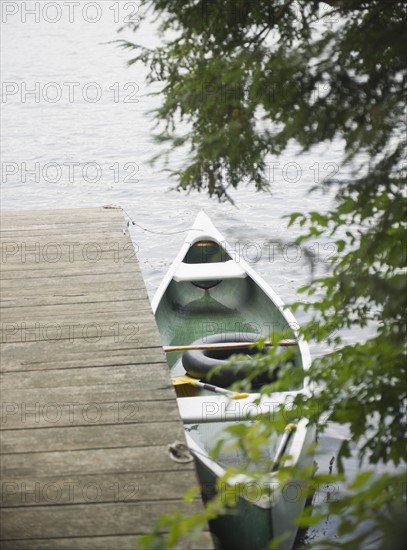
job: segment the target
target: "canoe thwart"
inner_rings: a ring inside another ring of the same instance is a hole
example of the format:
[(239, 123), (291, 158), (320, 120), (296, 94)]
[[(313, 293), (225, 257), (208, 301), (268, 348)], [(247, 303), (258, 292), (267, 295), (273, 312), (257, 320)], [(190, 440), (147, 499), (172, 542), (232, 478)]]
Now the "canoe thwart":
[(247, 277), (246, 271), (236, 262), (232, 260), (224, 262), (203, 263), (191, 264), (181, 262), (173, 276), (173, 279), (178, 282), (193, 281), (204, 281), (243, 278)]
[[(243, 348), (247, 348), (251, 344), (247, 342), (227, 342), (223, 343), (204, 344), (173, 346), (163, 346), (163, 350), (167, 353), (174, 352), (178, 352), (200, 350), (238, 350)], [(276, 343), (269, 342), (265, 342), (264, 346), (281, 346), (283, 347), (294, 346), (298, 344), (297, 340), (293, 339), (286, 339), (280, 341)]]

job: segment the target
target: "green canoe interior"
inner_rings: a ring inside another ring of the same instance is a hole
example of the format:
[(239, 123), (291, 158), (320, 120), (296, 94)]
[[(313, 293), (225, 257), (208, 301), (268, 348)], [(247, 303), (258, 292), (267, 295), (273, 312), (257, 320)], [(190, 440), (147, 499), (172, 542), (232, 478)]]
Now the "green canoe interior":
[[(283, 316), (267, 294), (248, 276), (244, 278), (228, 279), (213, 281), (171, 281), (162, 298), (156, 312), (156, 321), (158, 325), (163, 345), (188, 345), (196, 340), (216, 334), (235, 333), (243, 336), (253, 334), (261, 338), (272, 338), (274, 334), (284, 338), (295, 337)], [(224, 250), (215, 243), (213, 249), (208, 241), (201, 241), (208, 246), (199, 246), (199, 242), (190, 248), (184, 259), (184, 263), (193, 263), (224, 262), (231, 259)], [(182, 353), (169, 353), (166, 358), (173, 375), (185, 374), (181, 361)], [(301, 357), (297, 347), (297, 354), (295, 361), (296, 366), (302, 367)]]

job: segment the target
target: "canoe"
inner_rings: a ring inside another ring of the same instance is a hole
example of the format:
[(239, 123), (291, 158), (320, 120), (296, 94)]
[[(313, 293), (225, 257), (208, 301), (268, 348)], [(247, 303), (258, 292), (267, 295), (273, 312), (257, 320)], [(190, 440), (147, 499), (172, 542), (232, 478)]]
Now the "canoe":
[[(225, 428), (241, 424), (250, 425), (261, 415), (274, 414), (280, 404), (289, 403), (299, 392), (308, 393), (310, 389), (307, 379), (298, 386), (260, 395), (262, 385), (271, 383), (270, 372), (256, 376), (245, 397), (226, 394), (234, 381), (250, 376), (251, 356), (260, 351), (252, 346), (252, 342), (261, 338), (273, 344), (281, 343), (277, 350), (292, 349), (289, 368), (308, 370), (311, 361), (308, 345), (298, 334), (298, 323), (275, 292), (227, 242), (202, 210), (198, 215), (177, 256), (164, 277), (152, 301), (152, 305), (173, 380), (179, 380), (186, 375), (188, 380), (201, 380), (202, 387), (184, 386), (188, 391), (182, 393), (182, 385), (177, 386), (177, 402), (184, 425), (187, 444), (195, 460), (204, 502), (215, 494), (216, 480), (223, 475), (228, 466), (246, 466), (255, 470), (255, 465), (245, 463), (246, 459), (240, 450), (222, 447), (215, 460), (210, 453), (220, 440), (225, 438)], [(309, 449), (315, 441), (315, 428), (304, 418), (299, 418), (294, 426), (287, 420), (287, 431), (271, 436), (262, 450), (265, 463), (269, 464), (269, 473), (266, 479), (271, 494), (265, 495), (250, 473), (240, 474), (229, 480), (225, 491), (234, 486), (240, 488), (242, 481), (252, 485), (251, 491), (238, 491), (236, 508), (212, 521), (210, 527), (224, 550), (263, 550), (271, 539), (285, 534), (286, 538), (279, 548), (286, 550), (292, 549), (297, 532), (295, 519), (304, 507), (306, 496), (294, 478), (280, 488), (276, 482), (276, 472), (284, 455), (284, 465), (308, 466), (314, 459)], [(227, 365), (212, 376), (208, 374), (218, 364)], [(231, 365), (227, 361), (237, 352), (240, 358)]]

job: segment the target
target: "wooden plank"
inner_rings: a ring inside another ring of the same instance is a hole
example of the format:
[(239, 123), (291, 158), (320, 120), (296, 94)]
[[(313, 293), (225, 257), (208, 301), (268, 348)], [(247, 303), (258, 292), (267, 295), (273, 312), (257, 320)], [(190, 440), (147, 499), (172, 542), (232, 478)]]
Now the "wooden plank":
[(0, 284), (1, 294), (6, 293), (5, 299), (7, 302), (11, 300), (30, 300), (30, 304), (34, 300), (43, 300), (50, 299), (54, 300), (59, 298), (63, 299), (74, 298), (78, 296), (86, 298), (86, 301), (101, 301), (124, 297), (130, 292), (134, 293), (134, 297), (144, 297), (146, 293), (145, 287), (138, 288), (136, 284), (131, 281), (125, 283), (114, 281), (108, 283), (97, 285), (94, 283), (90, 285), (81, 284), (80, 288), (75, 285), (71, 285), (65, 281), (65, 286), (61, 280), (59, 284), (42, 285), (33, 292), (33, 287), (25, 287), (19, 292), (18, 287), (9, 286), (8, 288), (4, 285)]
[[(14, 264), (10, 265), (6, 264), (2, 266), (3, 278), (6, 279), (15, 275), (19, 277), (37, 277), (47, 275), (59, 277), (79, 273), (88, 274), (93, 272), (100, 273), (106, 273), (107, 271), (112, 274), (122, 272), (128, 272), (135, 273), (131, 266), (132, 262), (124, 263), (118, 263), (113, 261), (109, 258), (103, 258), (93, 262), (84, 260), (73, 263), (69, 261), (58, 262), (58, 273), (55, 269), (56, 265), (51, 263), (39, 263), (35, 262), (23, 264)], [(24, 265), (24, 269), (22, 272), (22, 265)]]
[(57, 224), (58, 220), (53, 220), (49, 223), (40, 224), (33, 220), (27, 220), (27, 226), (19, 224), (21, 222), (12, 222), (6, 228), (4, 222), (1, 231), (1, 235), (3, 239), (23, 240), (25, 237), (34, 236), (40, 236), (47, 233), (51, 236), (67, 236), (70, 238), (82, 235), (100, 233), (104, 238), (106, 235), (117, 236), (123, 235), (127, 228), (125, 223), (118, 220), (104, 221), (88, 221), (82, 219), (77, 222), (68, 222), (61, 224)]
[(1, 243), (1, 257), (2, 267), (5, 272), (9, 270), (17, 270), (23, 265), (26, 270), (37, 268), (46, 269), (61, 263), (64, 267), (70, 264), (79, 267), (85, 264), (95, 265), (108, 262), (128, 264), (137, 263), (133, 244), (125, 238), (115, 242), (99, 242), (88, 238), (86, 242), (62, 242), (58, 240), (50, 241), (45, 236), (41, 239), (37, 238), (31, 241), (16, 242), (8, 241)]
[(0, 425), (2, 429), (50, 428), (68, 426), (81, 426), (85, 427), (97, 425), (109, 425), (113, 427), (120, 424), (147, 423), (159, 422), (164, 423), (179, 419), (178, 409), (174, 407), (174, 395), (165, 399), (150, 401), (137, 401), (133, 400), (125, 401), (113, 400), (109, 402), (97, 402), (90, 399), (85, 403), (78, 403), (74, 401), (66, 400), (62, 402), (51, 401), (43, 402), (28, 402), (24, 401), (10, 402), (3, 402), (2, 421)]
[[(70, 369), (68, 375), (72, 376), (72, 369), (95, 367), (129, 366), (140, 365), (151, 365), (162, 362), (161, 351), (161, 347), (146, 348), (144, 343), (132, 342), (132, 347), (124, 348), (129, 342), (117, 344), (107, 339), (102, 339), (97, 342), (88, 342), (88, 346), (83, 346), (84, 350), (81, 354), (78, 345), (74, 350), (70, 350), (62, 356), (58, 356), (58, 351), (63, 343), (66, 349), (72, 343), (68, 340), (55, 343), (55, 353), (43, 359), (42, 350), (48, 347), (48, 342), (32, 342), (8, 344), (3, 345), (4, 353), (11, 360), (2, 362), (1, 367), (5, 377), (13, 372), (42, 371), (62, 370)], [(51, 376), (56, 376), (56, 380), (61, 378), (54, 371)], [(20, 377), (15, 377), (15, 383), (20, 384)], [(99, 349), (93, 351), (95, 344), (99, 344)], [(20, 355), (15, 358), (14, 354), (18, 353), (20, 347)], [(35, 375), (33, 380), (37, 380), (39, 376)], [(46, 373), (45, 377), (50, 378), (50, 374)], [(6, 377), (3, 383), (7, 384)], [(32, 349), (33, 354), (29, 355)]]
[(145, 285), (141, 282), (140, 277), (134, 277), (134, 273), (126, 274), (119, 273), (109, 277), (105, 274), (102, 276), (92, 275), (88, 276), (81, 274), (74, 275), (71, 277), (52, 277), (50, 278), (44, 277), (41, 282), (34, 278), (27, 280), (27, 283), (22, 286), (20, 280), (10, 279), (4, 279), (0, 280), (0, 290), (9, 294), (16, 293), (19, 289), (25, 297), (33, 294), (33, 289), (44, 294), (61, 292), (68, 293), (78, 290), (78, 286), (80, 286), (80, 291), (86, 293), (119, 290), (123, 291), (136, 289), (137, 290), (145, 290)]
[(18, 533), (18, 539), (62, 537), (73, 537), (79, 532), (83, 536), (106, 536), (145, 533), (151, 526), (151, 518), (160, 516), (178, 510), (184, 514), (196, 512), (200, 509), (199, 504), (188, 503), (178, 500), (166, 500), (168, 501), (135, 503), (117, 502), (113, 505), (109, 503), (105, 504), (77, 505), (36, 506), (15, 508), (4, 508), (0, 516), (1, 520), (1, 536), (6, 540)]
[(98, 237), (102, 242), (109, 240), (113, 241), (114, 238), (120, 238), (128, 235), (127, 227), (121, 224), (111, 225), (100, 224), (91, 226), (85, 224), (76, 224), (70, 227), (64, 226), (56, 226), (43, 228), (39, 227), (32, 227), (28, 230), (23, 230), (17, 227), (6, 230), (2, 229), (0, 232), (0, 243), (22, 243), (31, 238), (42, 239), (47, 237), (47, 231), (50, 236), (48, 242), (54, 242), (57, 240), (62, 242), (75, 243), (80, 238), (85, 236), (89, 241), (94, 242)]
[(61, 400), (56, 400), (52, 392), (46, 392), (40, 400), (36, 400), (25, 392), (16, 398), (10, 397), (3, 401), (0, 429), (9, 431), (33, 428), (37, 429), (48, 428), (82, 426), (88, 427), (102, 425), (137, 423), (153, 423), (160, 414), (168, 413), (168, 417), (162, 422), (170, 422), (178, 417), (171, 406), (175, 397), (171, 387), (164, 387), (150, 390), (144, 397), (141, 392), (121, 391), (115, 392), (106, 390), (101, 392), (95, 392), (96, 396), (91, 398), (80, 391), (67, 392)]
[[(122, 290), (99, 292), (80, 292), (80, 290), (74, 291), (70, 294), (60, 294), (53, 292), (41, 294), (34, 296), (22, 295), (13, 297), (0, 301), (0, 308), (35, 308), (43, 306), (66, 306), (70, 304), (74, 305), (84, 303), (103, 303), (128, 301), (129, 297), (134, 301), (141, 300), (145, 301), (148, 296), (145, 289), (132, 289), (130, 290)], [(8, 312), (1, 311), (3, 315)]]
[(132, 292), (127, 292), (127, 300), (113, 301), (102, 301), (90, 302), (84, 301), (66, 305), (62, 304), (51, 305), (41, 304), (34, 308), (29, 306), (13, 308), (9, 307), (2, 311), (2, 317), (3, 323), (14, 321), (31, 319), (46, 321), (62, 315), (67, 319), (73, 318), (80, 313), (83, 319), (89, 315), (93, 320), (96, 316), (102, 318), (108, 314), (115, 312), (122, 314), (130, 312), (134, 312), (133, 318), (139, 317), (140, 311), (147, 312), (148, 316), (152, 316), (150, 304), (144, 299), (140, 304), (138, 299), (135, 299)]
[[(19, 404), (23, 403), (32, 404), (38, 403), (40, 407), (50, 403), (64, 404), (74, 402), (78, 404), (97, 403), (112, 403), (119, 402), (123, 403), (133, 401), (139, 402), (171, 399), (175, 397), (172, 384), (163, 381), (163, 372), (153, 373), (144, 379), (135, 375), (124, 382), (108, 373), (104, 384), (81, 387), (79, 378), (71, 381), (71, 386), (46, 387), (22, 389), (11, 388), (3, 400), (3, 404), (12, 403)], [(1, 422), (6, 423), (7, 416), (5, 404)], [(12, 411), (14, 407), (8, 407), (11, 416), (16, 415)]]
[[(2, 261), (19, 261), (24, 263), (24, 260), (32, 262), (35, 257), (35, 249), (37, 247), (41, 261), (55, 262), (55, 260), (66, 253), (71, 262), (95, 256), (96, 250), (111, 251), (116, 262), (120, 259), (120, 250), (129, 250), (137, 248), (131, 243), (129, 243), (127, 235), (123, 233), (112, 232), (110, 237), (104, 232), (102, 236), (93, 229), (94, 239), (89, 238), (89, 234), (80, 234), (73, 240), (65, 240), (64, 235), (54, 235), (50, 240), (49, 229), (38, 231), (41, 234), (36, 235), (27, 231), (27, 235), (21, 236), (11, 240), (7, 232), (0, 234)], [(65, 229), (61, 226), (61, 231)], [(123, 257), (128, 256), (123, 253)]]
[(103, 367), (96, 366), (70, 369), (62, 369), (58, 371), (51, 371), (46, 369), (40, 370), (34, 370), (27, 375), (27, 371), (19, 372), (9, 372), (1, 375), (1, 382), (3, 391), (9, 390), (39, 388), (75, 388), (80, 387), (89, 388), (90, 397), (93, 386), (103, 386), (110, 384), (126, 383), (133, 386), (142, 388), (156, 380), (160, 380), (163, 385), (170, 384), (168, 372), (163, 370), (161, 361), (159, 360), (155, 363), (138, 364), (136, 360), (131, 364), (118, 367), (113, 366)]
[(75, 273), (69, 276), (48, 276), (48, 272), (43, 278), (31, 278), (27, 277), (23, 286), (20, 279), (1, 279), (0, 286), (2, 292), (15, 292), (19, 289), (28, 292), (33, 290), (40, 291), (44, 287), (56, 287), (60, 289), (66, 288), (67, 291), (77, 290), (78, 284), (85, 290), (93, 288), (98, 289), (102, 292), (104, 287), (112, 285), (123, 286), (122, 288), (126, 289), (128, 285), (132, 285), (128, 288), (145, 288), (140, 277), (134, 277), (134, 272), (129, 272), (123, 273), (119, 272), (114, 274), (104, 273), (99, 274), (95, 273), (88, 275), (81, 273)]
[[(37, 539), (3, 541), (2, 546), (2, 550), (110, 550), (114, 549), (127, 550), (136, 550), (140, 548), (139, 543), (140, 535), (133, 535), (109, 536), (101, 537), (96, 536), (92, 537), (61, 538)], [(200, 550), (209, 548), (213, 548), (210, 534), (207, 531), (182, 540), (173, 547), (173, 550)]]
[(6, 486), (2, 487), (2, 503), (6, 508), (19, 507), (53, 505), (72, 505), (85, 504), (91, 501), (95, 503), (111, 503), (120, 499), (125, 502), (132, 502), (159, 501), (169, 494), (173, 494), (181, 490), (186, 493), (191, 487), (190, 480), (191, 468), (181, 470), (157, 472), (119, 473), (112, 475), (85, 475), (59, 476), (57, 482), (54, 476), (18, 477), (9, 479)]
[[(46, 342), (52, 347), (55, 342), (66, 340), (71, 344), (80, 339), (85, 340), (85, 344), (92, 341), (100, 343), (103, 338), (118, 346), (123, 342), (131, 342), (136, 349), (146, 344), (153, 333), (150, 324), (153, 318), (147, 304), (143, 304), (138, 312), (135, 306), (131, 312), (125, 311), (121, 312), (116, 309), (114, 313), (106, 312), (95, 313), (92, 317), (79, 316), (72, 312), (63, 318), (62, 314), (46, 318), (29, 316), (26, 321), (20, 321), (16, 318), (6, 320), (1, 324), (0, 339), (3, 344), (11, 343)], [(116, 312), (116, 318), (112, 317)]]
[(1, 218), (6, 222), (8, 227), (15, 221), (21, 224), (22, 227), (26, 228), (35, 224), (44, 225), (48, 225), (52, 223), (72, 223), (73, 219), (72, 214), (75, 210), (75, 216), (74, 220), (80, 223), (105, 222), (124, 221), (124, 212), (119, 208), (114, 208), (95, 207), (91, 208), (59, 209), (4, 211), (1, 212)]
[[(9, 478), (30, 476), (34, 479), (46, 473), (52, 472), (55, 479), (60, 476), (104, 474), (155, 472), (166, 471), (184, 471), (188, 469), (194, 471), (193, 463), (178, 463), (171, 459), (167, 446), (159, 446), (92, 449), (69, 451), (19, 453), (2, 455), (2, 471), (7, 471)], [(183, 497), (181, 492), (178, 497)]]
[[(106, 426), (90, 425), (85, 430), (81, 427), (72, 426), (66, 427), (53, 427), (50, 435), (49, 428), (23, 429), (18, 431), (14, 430), (2, 430), (0, 437), (1, 444), (0, 448), (1, 454), (20, 453), (32, 452), (33, 448), (37, 452), (66, 451), (104, 448), (106, 444), (104, 436), (106, 431)], [(183, 430), (178, 421), (165, 423), (165, 431), (160, 423), (116, 424), (113, 430), (109, 430), (109, 442), (110, 448), (117, 448), (128, 447), (130, 441), (135, 447), (161, 445), (167, 445), (177, 440), (183, 440)]]

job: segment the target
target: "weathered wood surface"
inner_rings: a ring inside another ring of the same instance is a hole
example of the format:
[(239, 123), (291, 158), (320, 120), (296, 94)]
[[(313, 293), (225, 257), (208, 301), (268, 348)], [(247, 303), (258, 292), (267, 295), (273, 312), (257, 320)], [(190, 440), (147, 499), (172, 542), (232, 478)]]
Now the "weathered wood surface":
[[(175, 463), (168, 454), (168, 445), (184, 437), (173, 390), (145, 287), (121, 209), (91, 209), (7, 212), (1, 217), (1, 385), (2, 390), (1, 445), (2, 492), (1, 501), (1, 548), (13, 550), (135, 550), (140, 536), (150, 531), (157, 516), (178, 510), (193, 511), (202, 506), (199, 500), (190, 505), (183, 502), (184, 491), (197, 484), (193, 465)], [(211, 537), (206, 531), (198, 540), (180, 542), (179, 548), (212, 549)]]

